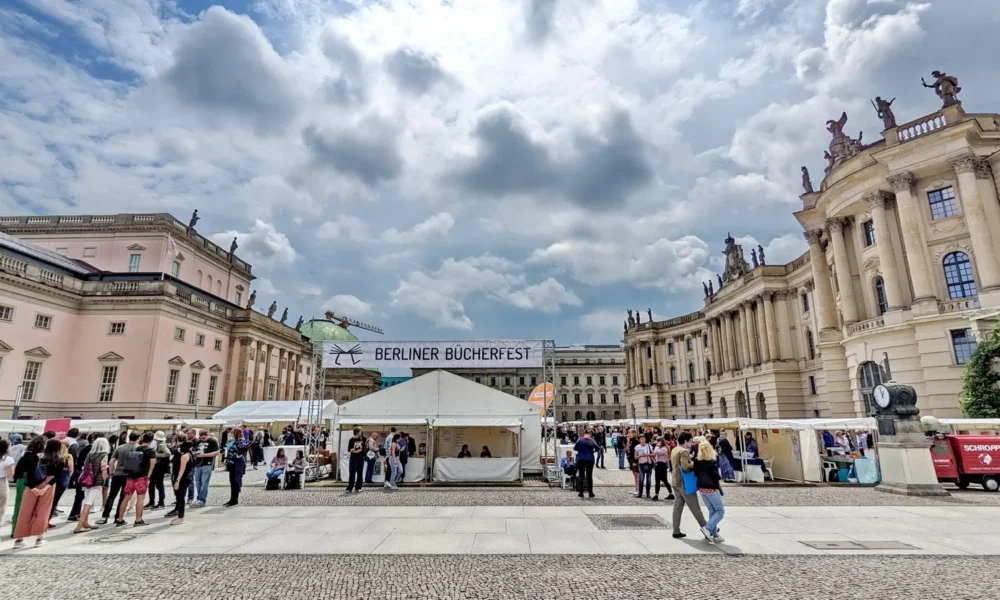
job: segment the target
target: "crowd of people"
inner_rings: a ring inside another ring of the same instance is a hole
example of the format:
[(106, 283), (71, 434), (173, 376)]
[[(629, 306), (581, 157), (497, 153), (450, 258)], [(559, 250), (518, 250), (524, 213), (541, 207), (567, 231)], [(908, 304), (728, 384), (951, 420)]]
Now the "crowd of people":
[(380, 439), (379, 433), (374, 431), (366, 436), (362, 427), (355, 427), (348, 442), (348, 483), (345, 493), (361, 493), (364, 484), (372, 485), (377, 463), (384, 478), (383, 488), (388, 489), (397, 489), (399, 484), (404, 481), (408, 459), (417, 455), (418, 445), (415, 438), (408, 433), (397, 431), (397, 427), (391, 427), (389, 432)]
[[(16, 432), (0, 442), (0, 474), (5, 480), (0, 487), (0, 507), (7, 506), (9, 483), (14, 485), (15, 495), (11, 534), (15, 550), (24, 547), (26, 538), (35, 538), (35, 547), (44, 545), (46, 531), (60, 524), (54, 520), (65, 512), (58, 505), (66, 490), (74, 490), (74, 499), (66, 521), (75, 523), (74, 534), (88, 533), (112, 521), (117, 528), (128, 525), (126, 515), (134, 513), (132, 527), (145, 527), (147, 511), (167, 508), (166, 486), (172, 490), (172, 509), (164, 515), (173, 526), (185, 523), (186, 509), (203, 507), (207, 504), (211, 476), (219, 460), (229, 475), (230, 498), (225, 506), (238, 505), (248, 459), (254, 467), (263, 460), (262, 448), (271, 444), (270, 435), (264, 429), (254, 432), (244, 426), (225, 429), (220, 442), (209, 430), (182, 430), (169, 437), (162, 431), (130, 432), (112, 436), (94, 432), (82, 438), (78, 429), (70, 429), (62, 440), (52, 431), (26, 438)], [(287, 439), (292, 439), (297, 433), (286, 429)]]

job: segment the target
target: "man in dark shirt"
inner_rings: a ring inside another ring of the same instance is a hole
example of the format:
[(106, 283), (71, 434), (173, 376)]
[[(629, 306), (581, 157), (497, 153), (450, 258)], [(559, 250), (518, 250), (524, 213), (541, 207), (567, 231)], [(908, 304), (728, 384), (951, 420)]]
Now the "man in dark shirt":
[(598, 426), (594, 435), (594, 440), (597, 445), (596, 463), (595, 464), (596, 468), (605, 469), (604, 458), (606, 447), (606, 440), (604, 426)]
[[(109, 469), (112, 474), (108, 498), (104, 505), (102, 518), (96, 523), (100, 525), (106, 524), (114, 506), (114, 498), (118, 495), (118, 502), (119, 512), (124, 512), (124, 492), (127, 479), (124, 470), (124, 459), (135, 447), (140, 437), (138, 432), (133, 431), (129, 434), (127, 443), (121, 443), (113, 452), (109, 465)], [(122, 433), (123, 441), (126, 435)]]
[(400, 447), (398, 455), (401, 466), (401, 472), (398, 484), (402, 484), (404, 480), (406, 472), (406, 467), (408, 460), (408, 453), (410, 439), (408, 433), (402, 431), (401, 436)]
[(595, 461), (595, 455), (598, 449), (588, 430), (575, 444), (574, 449), (577, 454), (577, 482), (578, 496), (583, 497), (584, 489), (586, 489), (590, 498), (595, 497), (593, 490), (593, 472)]
[(202, 430), (194, 447), (196, 459), (194, 470), (194, 482), (197, 489), (197, 501), (191, 504), (193, 508), (205, 506), (209, 491), (209, 486), (216, 458), (221, 453), (219, 444), (208, 430)]
[(345, 493), (349, 493), (352, 491), (361, 492), (363, 484), (364, 462), (364, 458), (366, 450), (366, 441), (361, 427), (355, 427), (353, 430), (353, 435), (348, 442), (349, 463), (348, 468), (349, 475), (347, 488)]
[[(133, 495), (136, 495), (135, 516), (134, 527), (139, 527), (147, 525), (142, 519), (144, 509), (145, 497), (152, 472), (155, 465), (155, 451), (150, 447), (155, 435), (151, 432), (145, 432), (140, 439), (138, 446), (123, 457), (126, 463), (124, 473), (126, 477), (125, 490), (125, 495), (118, 508), (118, 514), (116, 520), (116, 528), (125, 525), (124, 514)], [(137, 452), (142, 454), (137, 469), (130, 470), (134, 459), (129, 455)]]

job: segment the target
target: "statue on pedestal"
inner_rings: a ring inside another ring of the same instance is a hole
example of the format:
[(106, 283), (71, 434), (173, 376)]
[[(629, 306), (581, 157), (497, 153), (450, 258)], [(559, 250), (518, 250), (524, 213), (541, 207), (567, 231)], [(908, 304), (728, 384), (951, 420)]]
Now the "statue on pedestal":
[(252, 309), (255, 304), (256, 300), (256, 292), (257, 291), (253, 290), (250, 295), (246, 306), (246, 309)]
[(229, 251), (229, 258), (231, 261), (235, 254), (235, 253), (238, 248), (237, 237), (234, 237)]
[(277, 309), (277, 305), (276, 301), (273, 301), (268, 310), (267, 314), (268, 318), (272, 318), (275, 313)]
[(194, 231), (196, 223), (200, 220), (197, 209), (195, 209), (189, 221), (188, 228), (189, 231)]
[(706, 298), (709, 297), (709, 291), (708, 286), (704, 281), (703, 283), (703, 291), (704, 295)]
[(288, 310), (287, 306), (284, 310), (280, 319), (280, 323), (284, 324), (286, 321), (288, 317)]
[(709, 279), (708, 286), (708, 295), (709, 297), (713, 297), (714, 295), (713, 282)]
[(717, 274), (718, 288), (721, 292), (721, 290), (723, 286), (723, 280), (721, 275)]
[(813, 193), (814, 190), (807, 167), (802, 165), (801, 169), (802, 176), (802, 186), (805, 193)]
[(758, 268), (759, 264), (756, 251), (755, 249), (751, 249), (751, 253), (752, 263), (753, 268)]
[(862, 145), (861, 141), (863, 134), (859, 134), (859, 138), (855, 140), (844, 133), (843, 128), (849, 118), (844, 111), (838, 120), (827, 120), (827, 130), (831, 133), (832, 137), (828, 151), (825, 155), (829, 163), (827, 170), (827, 174), (833, 168), (845, 161), (855, 156), (861, 151)]
[(757, 246), (759, 261), (761, 265), (766, 265), (765, 258), (764, 250), (762, 246), (760, 245)]
[(635, 313), (636, 319), (636, 323), (637, 325), (641, 324), (641, 312), (638, 310), (637, 309)]
[(892, 110), (891, 106), (895, 99), (888, 101), (883, 100), (880, 96), (876, 96), (875, 100), (871, 102), (874, 108), (875, 107), (878, 116), (883, 122), (884, 128), (885, 130), (897, 127), (896, 119)]
[(304, 321), (302, 316), (300, 316), (295, 326), (295, 331), (300, 331)]
[(634, 317), (631, 309), (627, 310), (628, 315), (627, 322), (629, 327), (631, 327), (635, 325), (635, 319)]
[(653, 320), (650, 307), (649, 309), (648, 307), (647, 312), (648, 318), (648, 322), (650, 322), (650, 324)]
[(921, 77), (921, 81), (924, 87), (934, 89), (937, 95), (941, 98), (943, 103), (942, 108), (961, 103), (957, 98), (957, 94), (963, 89), (959, 87), (957, 77), (950, 76), (945, 73), (935, 70), (931, 74), (935, 79), (934, 84), (929, 84)]

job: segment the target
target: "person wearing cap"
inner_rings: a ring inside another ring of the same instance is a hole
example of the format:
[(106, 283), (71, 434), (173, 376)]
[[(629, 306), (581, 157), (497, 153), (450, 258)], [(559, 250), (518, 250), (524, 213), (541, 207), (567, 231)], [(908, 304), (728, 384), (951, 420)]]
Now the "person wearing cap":
[(164, 478), (168, 472), (171, 457), (171, 453), (167, 443), (166, 437), (164, 431), (156, 431), (154, 435), (155, 453), (155, 464), (150, 478), (148, 494), (149, 500), (145, 508), (149, 510), (161, 508), (165, 508), (165, 495)]

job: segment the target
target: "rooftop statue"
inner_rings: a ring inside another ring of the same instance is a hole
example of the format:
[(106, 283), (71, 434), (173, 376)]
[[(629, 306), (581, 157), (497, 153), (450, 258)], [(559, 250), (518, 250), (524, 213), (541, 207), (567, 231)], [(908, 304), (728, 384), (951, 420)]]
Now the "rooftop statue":
[(943, 103), (942, 108), (961, 103), (957, 98), (957, 94), (963, 89), (959, 86), (957, 77), (950, 76), (940, 71), (935, 70), (931, 74), (935, 79), (934, 83), (929, 84), (921, 77), (921, 81), (924, 87), (934, 89), (937, 95), (941, 98)]

